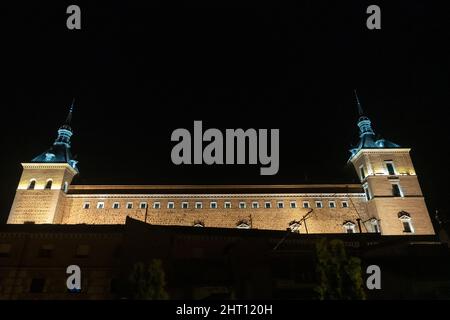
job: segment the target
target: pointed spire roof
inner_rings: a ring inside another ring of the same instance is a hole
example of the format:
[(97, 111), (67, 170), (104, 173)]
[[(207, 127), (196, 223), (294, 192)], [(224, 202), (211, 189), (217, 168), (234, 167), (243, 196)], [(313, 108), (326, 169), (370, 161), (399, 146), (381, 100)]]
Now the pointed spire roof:
[(358, 151), (362, 149), (387, 148), (399, 148), (400, 146), (390, 141), (383, 139), (377, 139), (374, 131), (372, 127), (370, 119), (365, 115), (360, 102), (360, 101), (355, 88), (354, 92), (355, 94), (359, 117), (357, 124), (359, 128), (360, 133), (359, 135), (360, 139), (358, 145), (354, 148), (350, 149), (351, 154), (350, 161)]
[(70, 107), (68, 114), (64, 123), (58, 130), (58, 134), (56, 139), (51, 147), (45, 152), (34, 158), (31, 162), (46, 163), (67, 163), (71, 166), (78, 171), (76, 167), (77, 161), (73, 159), (71, 152), (71, 142), (70, 140), (73, 134), (73, 131), (71, 127), (71, 123), (72, 119), (74, 103), (75, 99), (74, 98)]
[(71, 124), (73, 112), (74, 105), (75, 99), (74, 97), (70, 106), (69, 111), (67, 115), (66, 119), (64, 123), (61, 127), (61, 129), (64, 129), (72, 131)]
[(363, 116), (364, 114), (364, 113), (359, 100), (356, 89), (354, 89), (354, 91), (355, 95), (358, 108), (358, 110), (359, 116)]

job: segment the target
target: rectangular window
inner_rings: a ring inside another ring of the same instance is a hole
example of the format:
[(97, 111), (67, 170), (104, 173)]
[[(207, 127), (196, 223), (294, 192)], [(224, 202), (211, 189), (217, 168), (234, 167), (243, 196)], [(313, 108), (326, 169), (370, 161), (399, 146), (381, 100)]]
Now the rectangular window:
[(240, 210), (241, 209), (245, 209), (246, 207), (246, 203), (244, 202), (240, 202), (239, 205)]
[(368, 187), (364, 187), (364, 191), (366, 195), (366, 199), (369, 200), (371, 200), (371, 196), (369, 190), (369, 188)]
[(103, 203), (105, 202), (98, 202), (97, 205), (97, 209), (104, 209), (105, 204)]
[(169, 209), (174, 209), (175, 207), (175, 206), (174, 202), (168, 202), (167, 207)]
[(198, 209), (202, 209), (202, 202), (196, 202), (195, 204), (195, 208)]
[(372, 222), (372, 226), (374, 234), (375, 233), (380, 233), (379, 226), (378, 227), (378, 223), (376, 220)]
[(271, 202), (265, 202), (264, 207), (267, 209), (271, 208)]
[(51, 258), (53, 253), (54, 247), (54, 246), (50, 244), (48, 245), (44, 245), (40, 248), (38, 257), (39, 256), (41, 258)]
[(386, 167), (389, 175), (396, 175), (395, 170), (395, 169), (393, 161), (385, 161)]
[(402, 230), (406, 233), (412, 233), (412, 228), (410, 222), (411, 221), (403, 221), (403, 226), (404, 230)]
[(147, 207), (147, 202), (141, 202), (139, 207), (141, 208), (139, 209), (146, 209)]
[(83, 209), (89, 209), (90, 207), (90, 203), (89, 202), (85, 202), (83, 205)]
[(182, 209), (188, 209), (189, 205), (188, 202), (182, 202)]
[(30, 284), (30, 287), (29, 292), (32, 293), (41, 293), (44, 291), (45, 283), (45, 279), (43, 278), (33, 278)]
[(360, 166), (360, 170), (361, 180), (365, 180), (364, 179), (366, 176), (364, 168), (364, 166)]
[(127, 209), (132, 209), (133, 207), (133, 203), (132, 202), (128, 202), (126, 206)]
[(323, 208), (323, 204), (322, 201), (316, 201), (315, 203), (317, 208)]
[(113, 209), (119, 209), (120, 208), (120, 204), (118, 202), (114, 202), (116, 203), (113, 203)]
[(331, 208), (335, 208), (336, 206), (335, 201), (329, 201), (329, 207)]
[(216, 209), (217, 207), (217, 202), (210, 202), (210, 208), (212, 209)]
[(310, 206), (309, 201), (303, 201), (303, 208), (310, 208)]
[(398, 183), (394, 183), (393, 185), (392, 183), (392, 192), (394, 197), (401, 197), (403, 196), (399, 185)]
[(76, 257), (79, 258), (84, 258), (89, 256), (90, 250), (90, 246), (85, 244), (81, 245), (78, 245), (76, 253)]
[(291, 209), (295, 209), (297, 206), (296, 202), (295, 201), (291, 201), (290, 203), (290, 207)]
[(7, 243), (4, 243), (0, 244), (0, 257), (9, 257), (10, 255), (11, 248), (11, 244)]
[(225, 202), (224, 204), (224, 208), (229, 209), (231, 208), (231, 202)]
[(160, 209), (161, 205), (160, 202), (154, 202), (153, 205), (153, 209)]
[(280, 201), (278, 202), (277, 203), (277, 208), (280, 209), (284, 208), (284, 203)]
[(257, 202), (252, 202), (252, 208), (254, 209), (258, 209), (259, 207), (259, 203)]
[(342, 208), (348, 208), (349, 206), (348, 205), (348, 201), (343, 201), (341, 202)]

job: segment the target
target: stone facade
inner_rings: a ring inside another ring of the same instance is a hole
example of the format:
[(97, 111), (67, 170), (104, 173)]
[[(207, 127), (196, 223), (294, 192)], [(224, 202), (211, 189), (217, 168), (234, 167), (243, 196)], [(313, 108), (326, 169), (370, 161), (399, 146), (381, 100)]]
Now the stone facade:
[[(420, 234), (435, 234), (407, 149), (401, 149), (391, 152), (363, 150), (352, 160), (358, 172), (365, 172), (361, 184), (315, 185), (275, 185), (255, 186), (247, 185), (225, 186), (133, 186), (70, 185), (65, 191), (65, 182), (70, 183), (76, 172), (67, 164), (40, 165), (34, 164), (23, 164), (24, 169), (8, 222), (12, 224), (28, 223), (83, 224), (124, 224), (127, 217), (157, 225), (188, 226), (226, 228), (245, 228), (275, 230), (291, 230), (302, 233), (380, 232), (385, 235)], [(389, 175), (383, 165), (386, 161), (393, 163), (396, 171), (394, 176)], [(392, 183), (400, 184), (401, 196), (393, 196)], [(53, 179), (52, 187), (45, 190), (46, 182)], [(405, 218), (412, 229), (405, 231)], [(32, 180), (36, 181), (33, 189), (28, 189)]]

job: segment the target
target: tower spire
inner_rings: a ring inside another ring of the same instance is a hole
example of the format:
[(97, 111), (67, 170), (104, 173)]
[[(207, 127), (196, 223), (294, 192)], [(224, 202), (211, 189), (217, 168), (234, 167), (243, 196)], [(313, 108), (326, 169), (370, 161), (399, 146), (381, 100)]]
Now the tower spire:
[(66, 118), (65, 125), (70, 125), (72, 119), (72, 115), (75, 101), (75, 98), (73, 98), (72, 102), (69, 109), (69, 112)]
[(358, 97), (356, 89), (354, 89), (354, 91), (356, 99), (358, 110), (359, 116), (362, 116), (364, 113)]

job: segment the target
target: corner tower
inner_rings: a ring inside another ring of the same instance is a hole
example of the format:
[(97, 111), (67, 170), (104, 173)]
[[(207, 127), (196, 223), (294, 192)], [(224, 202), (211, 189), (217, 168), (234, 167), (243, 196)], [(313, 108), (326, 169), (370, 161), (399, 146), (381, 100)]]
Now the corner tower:
[(413, 164), (409, 153), (411, 149), (401, 147), (397, 144), (381, 138), (377, 139), (370, 120), (364, 113), (355, 90), (356, 99), (359, 113), (359, 118), (357, 124), (359, 128), (359, 144), (350, 150), (351, 155), (349, 160), (353, 165), (360, 179), (365, 192), (370, 220), (365, 222), (370, 230), (386, 235), (406, 235), (410, 234), (429, 235), (435, 234)]
[(77, 161), (72, 158), (70, 140), (73, 134), (71, 123), (74, 103), (73, 101), (66, 119), (64, 123), (58, 130), (57, 138), (49, 149), (36, 157), (30, 163), (22, 163), (23, 170), (16, 193), (15, 198), (8, 219), (7, 224), (13, 224), (34, 223), (39, 224), (50, 223), (60, 223), (62, 211), (65, 199), (65, 195), (73, 178), (78, 172), (77, 165)]

